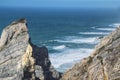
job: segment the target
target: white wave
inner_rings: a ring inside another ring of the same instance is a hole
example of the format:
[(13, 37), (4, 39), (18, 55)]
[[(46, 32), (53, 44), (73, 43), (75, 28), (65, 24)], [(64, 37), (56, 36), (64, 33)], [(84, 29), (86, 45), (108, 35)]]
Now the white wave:
[(108, 26), (115, 27), (119, 27), (120, 25), (120, 23), (115, 23)]
[(92, 26), (94, 27), (90, 27), (93, 29), (94, 29), (98, 26)]
[(58, 46), (54, 46), (53, 49), (58, 50), (60, 50), (66, 48), (66, 46), (65, 45), (62, 45)]
[(84, 34), (95, 35), (93, 34), (100, 35), (106, 35), (110, 33), (107, 32), (79, 32), (79, 34)]
[(45, 41), (45, 43), (50, 43), (55, 41), (53, 40), (47, 40), (49, 41)]
[(62, 40), (56, 40), (56, 41), (64, 43), (85, 43), (94, 44), (98, 43), (98, 38), (96, 37), (92, 37), (94, 38), (74, 38)]
[(112, 31), (116, 29), (114, 28), (97, 28), (97, 30), (109, 31)]
[[(85, 57), (86, 57), (94, 50), (90, 49), (66, 49), (66, 50), (61, 53), (62, 54), (58, 53), (54, 54), (50, 54), (50, 59), (52, 63), (52, 66), (53, 64), (55, 68), (59, 68), (61, 65), (69, 63), (76, 63), (76, 61), (78, 61)], [(63, 68), (65, 68), (64, 66)]]

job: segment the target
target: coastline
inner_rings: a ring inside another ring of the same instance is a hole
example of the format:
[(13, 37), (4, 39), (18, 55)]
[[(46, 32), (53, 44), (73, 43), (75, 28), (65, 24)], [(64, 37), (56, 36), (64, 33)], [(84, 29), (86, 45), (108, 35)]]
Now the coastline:
[[(20, 19), (22, 20), (15, 21), (14, 24), (11, 24), (4, 29), (2, 35), (1, 34), (0, 47), (0, 54), (1, 56), (0, 61), (1, 59), (0, 66), (1, 70), (0, 75), (0, 79), (4, 80), (8, 79), (9, 80), (16, 80), (14, 79), (20, 80), (24, 80), (26, 79), (31, 80), (29, 79), (36, 80), (40, 80), (38, 79), (45, 80), (79, 80), (79, 79), (83, 80), (87, 80), (91, 79), (94, 80), (98, 79), (109, 80), (111, 79), (112, 80), (120, 79), (119, 74), (119, 70), (120, 70), (119, 66), (120, 66), (119, 60), (120, 52), (119, 48), (120, 44), (119, 38), (120, 34), (120, 27), (119, 27), (114, 31), (108, 35), (102, 38), (99, 43), (95, 48), (94, 52), (89, 56), (85, 58), (84, 58), (79, 62), (75, 64), (72, 68), (68, 70), (64, 73), (57, 72), (53, 66), (51, 64), (51, 60), (50, 62), (48, 51), (46, 47), (39, 47), (35, 45), (32, 43), (28, 33), (28, 29), (26, 25), (26, 20), (24, 19)], [(113, 74), (117, 74), (118, 75), (113, 75)], [(62, 48), (65, 47), (63, 45)], [(14, 66), (14, 70), (12, 69)], [(92, 74), (96, 74), (96, 76), (94, 75)], [(57, 47), (60, 48), (61, 48), (61, 47)]]

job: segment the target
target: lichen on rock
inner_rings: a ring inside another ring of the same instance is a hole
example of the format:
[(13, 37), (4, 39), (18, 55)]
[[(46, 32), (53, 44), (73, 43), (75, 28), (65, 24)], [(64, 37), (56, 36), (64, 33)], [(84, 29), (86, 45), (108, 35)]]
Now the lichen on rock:
[(30, 66), (34, 66), (35, 62), (34, 58), (32, 56), (32, 47), (29, 45), (31, 44), (29, 44), (26, 50), (26, 52), (22, 57), (22, 67), (25, 68)]
[[(35, 59), (33, 58), (33, 54), (32, 54), (32, 48), (30, 44), (29, 43), (26, 50), (26, 53), (22, 56), (22, 67), (24, 71), (24, 73), (26, 73), (27, 72), (27, 74), (24, 74), (24, 76), (26, 78), (28, 75), (31, 75), (31, 78), (32, 80), (35, 80)], [(28, 74), (29, 73), (29, 74)]]

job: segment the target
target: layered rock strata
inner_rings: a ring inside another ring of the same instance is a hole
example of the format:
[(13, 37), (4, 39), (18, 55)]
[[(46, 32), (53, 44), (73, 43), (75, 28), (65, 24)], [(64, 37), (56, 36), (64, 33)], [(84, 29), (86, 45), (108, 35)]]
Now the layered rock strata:
[(85, 58), (78, 63), (77, 63), (70, 69), (63, 74), (62, 78), (61, 79), (61, 74), (55, 70), (51, 63), (49, 59), (48, 51), (46, 47), (39, 47), (33, 44), (30, 39), (27, 26), (26, 24), (26, 20), (25, 19), (21, 19), (12, 23), (3, 30), (0, 40), (0, 80), (120, 80), (120, 27), (107, 36), (104, 37), (96, 47), (94, 51), (89, 57)]
[(89, 57), (85, 58), (80, 62), (74, 65), (74, 67), (66, 72), (64, 74), (61, 80), (120, 80), (120, 27), (118, 28), (107, 36), (104, 37), (96, 47), (94, 51)]
[(58, 80), (60, 77), (60, 73), (55, 70), (52, 66), (50, 60), (49, 61), (48, 51), (46, 47), (39, 47), (31, 43), (30, 38), (28, 33), (28, 29), (26, 24), (26, 20), (25, 19), (21, 19), (12, 23), (3, 30), (0, 41), (0, 80)]

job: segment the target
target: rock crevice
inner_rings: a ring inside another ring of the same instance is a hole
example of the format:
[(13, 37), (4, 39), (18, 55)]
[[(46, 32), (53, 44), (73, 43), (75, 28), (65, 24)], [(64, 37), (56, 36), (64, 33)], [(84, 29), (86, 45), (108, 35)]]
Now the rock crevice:
[(72, 68), (67, 71), (61, 76), (61, 73), (57, 72), (51, 64), (50, 60), (49, 59), (48, 51), (46, 47), (39, 47), (33, 44), (30, 39), (28, 32), (28, 29), (26, 23), (28, 22), (24, 19), (22, 19), (13, 22), (3, 30), (0, 40), (0, 80), (120, 80), (120, 35), (120, 27), (118, 28), (110, 34), (101, 39), (100, 43), (96, 46), (94, 51), (89, 57), (85, 58), (80, 62), (75, 64)]
[(0, 40), (0, 57), (1, 55), (0, 62), (0, 80), (59, 80), (60, 76), (61, 77), (59, 72), (57, 72), (51, 64), (50, 59), (49, 61), (48, 51), (46, 47), (39, 47), (31, 43), (30, 38), (28, 33), (28, 29), (26, 23), (28, 22), (24, 19), (20, 19), (20, 20), (12, 22), (12, 23), (3, 30)]

